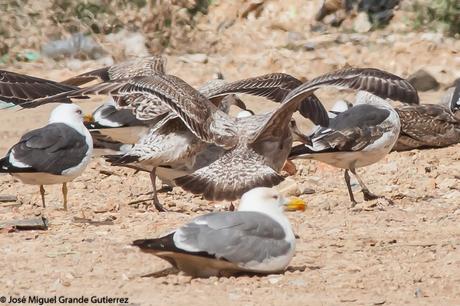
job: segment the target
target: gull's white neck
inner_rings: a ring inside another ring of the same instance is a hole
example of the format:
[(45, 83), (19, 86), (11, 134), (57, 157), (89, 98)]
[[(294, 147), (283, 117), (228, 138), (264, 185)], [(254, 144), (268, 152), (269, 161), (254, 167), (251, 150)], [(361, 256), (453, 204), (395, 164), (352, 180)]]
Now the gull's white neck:
[(387, 109), (393, 109), (393, 108), (389, 102), (375, 95), (365, 91), (359, 91), (356, 96), (355, 105), (364, 104), (376, 106)]

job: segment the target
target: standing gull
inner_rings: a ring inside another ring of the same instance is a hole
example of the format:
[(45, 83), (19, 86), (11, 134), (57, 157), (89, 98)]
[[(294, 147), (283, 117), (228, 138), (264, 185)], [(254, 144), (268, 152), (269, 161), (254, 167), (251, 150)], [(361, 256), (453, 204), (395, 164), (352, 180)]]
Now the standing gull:
[[(293, 139), (290, 127), (292, 114), (299, 109), (300, 104), (306, 104), (310, 118), (324, 118), (328, 120), (327, 113), (321, 103), (314, 99), (309, 99), (314, 91), (325, 86), (335, 86), (369, 91), (385, 98), (395, 98), (401, 100), (412, 100), (418, 96), (410, 85), (399, 77), (376, 69), (354, 68), (334, 72), (318, 77), (291, 90), (284, 87), (265, 88), (261, 85), (268, 85), (285, 80), (286, 76), (282, 74), (273, 74), (235, 82), (226, 85), (208, 99), (181, 79), (171, 75), (159, 75), (106, 82), (83, 89), (31, 102), (31, 104), (49, 102), (62, 96), (66, 97), (79, 96), (90, 94), (109, 94), (127, 101), (133, 95), (137, 96), (142, 95), (143, 100), (158, 99), (176, 115), (181, 121), (200, 141), (214, 144), (223, 148), (225, 152), (219, 159), (189, 175), (176, 179), (175, 183), (187, 191), (197, 194), (202, 194), (207, 200), (235, 200), (248, 190), (257, 187), (269, 187), (279, 184), (283, 179), (278, 173), (285, 162), (291, 150)], [(272, 112), (241, 118), (231, 117), (214, 105), (209, 99), (236, 92), (250, 93), (259, 92), (259, 94), (267, 97), (280, 96), (280, 88), (284, 91), (281, 105)]]
[(295, 237), (289, 221), (282, 211), (285, 206), (304, 207), (304, 203), (299, 203), (298, 199), (288, 201), (276, 191), (269, 188), (260, 187), (251, 190), (243, 195), (237, 212), (219, 212), (207, 214), (196, 218), (169, 234), (160, 238), (136, 240), (132, 243), (144, 252), (153, 254), (167, 261), (177, 268), (192, 276), (204, 277), (217, 276), (228, 276), (243, 273), (261, 273), (266, 274), (283, 272), (293, 257), (295, 250)]
[(82, 109), (76, 104), (62, 104), (55, 108), (50, 115), (49, 124), (42, 128), (31, 131), (23, 135), (19, 142), (12, 147), (4, 158), (0, 159), (0, 172), (9, 173), (26, 184), (40, 185), (40, 191), (43, 207), (45, 207), (45, 191), (43, 185), (62, 184), (62, 190), (64, 201), (64, 210), (67, 210), (67, 183), (80, 176), (89, 163), (93, 148), (92, 139), (90, 134), (83, 124)]
[[(400, 130), (400, 122), (398, 114), (392, 106), (385, 100), (368, 92), (358, 91), (355, 106), (331, 119), (329, 127), (325, 128), (319, 128), (311, 137), (312, 144), (305, 144), (294, 146), (290, 153), (289, 159), (307, 158), (317, 160), (339, 168), (345, 169), (344, 176), (353, 207), (356, 203), (351, 187), (349, 171), (358, 179), (365, 201), (379, 198), (370, 191), (356, 172), (356, 168), (364, 167), (377, 162), (387, 155), (397, 141)], [(407, 97), (402, 96), (400, 99), (406, 102), (418, 103), (417, 91), (407, 82), (401, 79), (397, 80), (385, 79), (383, 75), (383, 82), (402, 87), (409, 93)], [(391, 98), (398, 99), (397, 95)]]

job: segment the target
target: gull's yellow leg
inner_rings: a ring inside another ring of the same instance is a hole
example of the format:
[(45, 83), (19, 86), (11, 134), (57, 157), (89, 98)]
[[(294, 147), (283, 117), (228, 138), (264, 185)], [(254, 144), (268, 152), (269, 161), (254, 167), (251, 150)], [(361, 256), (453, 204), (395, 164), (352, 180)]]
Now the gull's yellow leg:
[(42, 201), (42, 205), (45, 209), (46, 206), (45, 205), (45, 190), (43, 186), (44, 185), (40, 185), (40, 192)]
[(62, 188), (63, 197), (64, 201), (64, 210), (67, 211), (67, 192), (68, 194), (67, 184), (65, 183), (63, 183)]

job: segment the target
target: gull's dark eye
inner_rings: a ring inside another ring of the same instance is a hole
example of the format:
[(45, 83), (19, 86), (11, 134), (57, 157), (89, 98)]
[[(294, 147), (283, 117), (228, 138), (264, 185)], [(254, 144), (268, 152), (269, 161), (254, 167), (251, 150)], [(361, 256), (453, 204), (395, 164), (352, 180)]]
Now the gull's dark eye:
[(278, 199), (278, 195), (276, 195), (272, 196), (273, 199), (277, 200)]
[(79, 109), (75, 112), (78, 113), (80, 115), (82, 115), (82, 110)]

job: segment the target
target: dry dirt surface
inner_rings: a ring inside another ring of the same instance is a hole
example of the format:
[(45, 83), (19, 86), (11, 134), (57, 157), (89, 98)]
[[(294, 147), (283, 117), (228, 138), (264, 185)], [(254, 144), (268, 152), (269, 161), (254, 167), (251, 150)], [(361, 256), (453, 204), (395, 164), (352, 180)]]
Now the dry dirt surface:
[[(393, 205), (383, 199), (364, 203), (355, 182), (358, 205), (351, 209), (342, 171), (314, 161), (296, 161), (298, 173), (288, 179), (298, 183), (299, 191), (310, 187), (316, 193), (300, 195), (308, 202), (308, 210), (288, 214), (298, 237), (296, 253), (287, 272), (279, 275), (194, 279), (173, 271), (146, 276), (170, 267), (168, 263), (130, 246), (134, 239), (158, 237), (198, 215), (227, 208), (228, 203), (210, 203), (177, 188), (158, 196), (170, 212), (160, 214), (145, 207), (149, 201), (150, 181), (147, 174), (109, 166), (101, 157), (95, 157), (85, 173), (69, 185), (69, 212), (62, 211), (62, 198), (59, 185), (46, 187), (47, 208), (42, 209), (37, 186), (24, 185), (8, 175), (0, 175), (0, 195), (18, 195), (16, 203), (0, 203), (0, 222), (45, 216), (49, 221), (49, 230), (12, 232), (7, 228), (0, 231), (0, 296), (125, 297), (131, 305), (395, 305), (460, 305), (460, 144), (449, 148), (392, 153), (378, 163), (358, 171), (373, 192), (391, 198)], [(405, 77), (422, 67), (434, 75), (442, 85), (440, 91), (421, 94), (422, 103), (436, 103), (442, 94), (445, 86), (460, 76), (460, 41), (430, 33), (404, 33), (403, 16), (396, 15), (396, 21), (388, 29), (359, 35), (334, 33), (319, 35), (306, 31), (315, 7), (302, 1), (286, 1), (286, 7), (269, 1), (260, 15), (236, 20), (231, 26), (215, 29), (229, 18), (233, 9), (223, 5), (211, 9), (213, 16), (198, 26), (209, 38), (215, 51), (206, 55), (206, 61), (185, 61), (179, 50), (168, 56), (168, 71), (197, 86), (211, 78), (214, 72), (221, 71), (230, 80), (278, 71), (306, 78), (349, 65), (382, 68)], [(49, 105), (32, 110), (0, 110), (0, 152), (2, 156), (26, 131), (44, 125), (53, 106)], [(51, 62), (44, 60), (37, 63), (9, 65), (1, 68), (58, 80), (100, 66), (99, 62)], [(305, 40), (317, 42), (313, 50), (285, 48), (291, 32), (301, 33)], [(318, 94), (328, 105), (348, 92), (322, 91)], [(272, 103), (247, 98), (251, 107), (258, 112), (273, 107)], [(88, 112), (103, 100), (99, 97), (81, 104)]]

